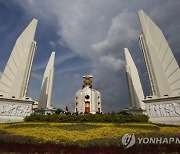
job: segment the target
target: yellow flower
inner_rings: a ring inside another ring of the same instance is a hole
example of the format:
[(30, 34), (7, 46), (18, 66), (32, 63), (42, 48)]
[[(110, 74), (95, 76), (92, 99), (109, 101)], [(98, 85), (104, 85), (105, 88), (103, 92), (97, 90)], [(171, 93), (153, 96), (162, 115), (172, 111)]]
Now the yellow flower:
[(143, 134), (154, 133), (172, 133), (176, 132), (176, 133), (180, 132), (180, 127), (173, 127), (164, 126), (162, 127), (154, 124), (148, 123), (129, 123), (125, 124), (109, 123), (43, 123), (27, 122), (23, 122), (25, 123), (4, 124), (0, 124), (0, 132), (4, 131), (11, 134), (24, 136), (28, 136), (33, 137), (34, 140), (39, 142), (40, 143), (52, 142), (58, 144), (77, 144), (83, 146), (95, 140), (102, 139), (112, 139), (119, 138), (123, 135), (127, 133)]

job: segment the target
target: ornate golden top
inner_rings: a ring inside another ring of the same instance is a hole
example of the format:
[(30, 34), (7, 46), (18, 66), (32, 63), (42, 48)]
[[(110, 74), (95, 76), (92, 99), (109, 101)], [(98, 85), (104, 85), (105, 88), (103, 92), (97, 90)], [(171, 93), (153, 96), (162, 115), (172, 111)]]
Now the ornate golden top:
[(91, 78), (94, 76), (91, 75), (85, 75), (84, 77), (83, 75), (84, 81), (84, 85), (87, 86), (91, 86), (92, 82)]

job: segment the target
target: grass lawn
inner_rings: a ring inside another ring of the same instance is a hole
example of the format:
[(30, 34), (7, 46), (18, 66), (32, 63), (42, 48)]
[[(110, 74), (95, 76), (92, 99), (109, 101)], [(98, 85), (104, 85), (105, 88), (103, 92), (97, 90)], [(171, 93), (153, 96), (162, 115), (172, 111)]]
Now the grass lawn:
[(29, 122), (22, 122), (24, 123), (4, 124), (0, 124), (0, 143), (13, 144), (40, 144), (38, 145), (47, 144), (51, 144), (67, 146), (90, 147), (108, 147), (112, 146), (117, 147), (122, 147), (121, 138), (124, 134), (129, 133), (135, 133), (136, 137), (161, 137), (166, 136), (164, 137), (180, 136), (180, 127), (176, 126), (171, 126), (159, 125), (148, 123), (125, 123), (121, 124), (117, 123), (51, 123)]

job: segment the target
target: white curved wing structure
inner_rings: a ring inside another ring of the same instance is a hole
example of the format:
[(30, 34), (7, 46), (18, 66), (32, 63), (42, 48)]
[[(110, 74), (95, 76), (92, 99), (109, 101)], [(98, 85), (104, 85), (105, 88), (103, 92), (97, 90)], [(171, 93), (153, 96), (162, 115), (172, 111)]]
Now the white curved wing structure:
[(179, 96), (180, 94), (180, 70), (175, 58), (163, 34), (160, 28), (141, 10), (138, 12), (143, 34), (143, 35), (140, 36), (140, 43), (143, 53), (146, 65), (149, 78), (150, 84), (152, 90), (152, 94), (158, 97), (158, 98), (166, 96)]
[(36, 43), (34, 40), (35, 33), (37, 25), (37, 20), (33, 19), (31, 22), (22, 33), (18, 38), (15, 44), (13, 49), (6, 66), (1, 78), (0, 83), (0, 94), (7, 98), (12, 98), (22, 99), (26, 97), (27, 89), (31, 72), (33, 60), (34, 58), (34, 54), (36, 50)]
[(38, 109), (51, 109), (51, 105), (52, 91), (53, 87), (54, 71), (54, 64), (55, 56), (55, 52), (52, 52), (52, 53), (50, 57), (44, 73), (43, 79), (41, 87), (41, 91), (39, 100)]
[(138, 71), (134, 62), (127, 48), (124, 49), (126, 61), (126, 72), (128, 84), (129, 91), (131, 104), (130, 106), (133, 108), (140, 109), (145, 109), (145, 105), (144, 102), (142, 102), (144, 99), (144, 95), (142, 87), (139, 76)]

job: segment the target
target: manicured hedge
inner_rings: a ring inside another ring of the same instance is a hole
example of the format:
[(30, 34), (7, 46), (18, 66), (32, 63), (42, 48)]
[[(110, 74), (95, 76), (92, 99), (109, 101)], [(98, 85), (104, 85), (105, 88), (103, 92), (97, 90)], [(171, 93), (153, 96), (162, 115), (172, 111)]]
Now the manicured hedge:
[(75, 115), (56, 115), (58, 114), (47, 115), (33, 114), (30, 116), (25, 117), (24, 121), (28, 122), (32, 121), (30, 122), (104, 122), (102, 123), (113, 122), (123, 123), (132, 122), (148, 122), (148, 117), (144, 115), (133, 115), (115, 114), (95, 114)]

